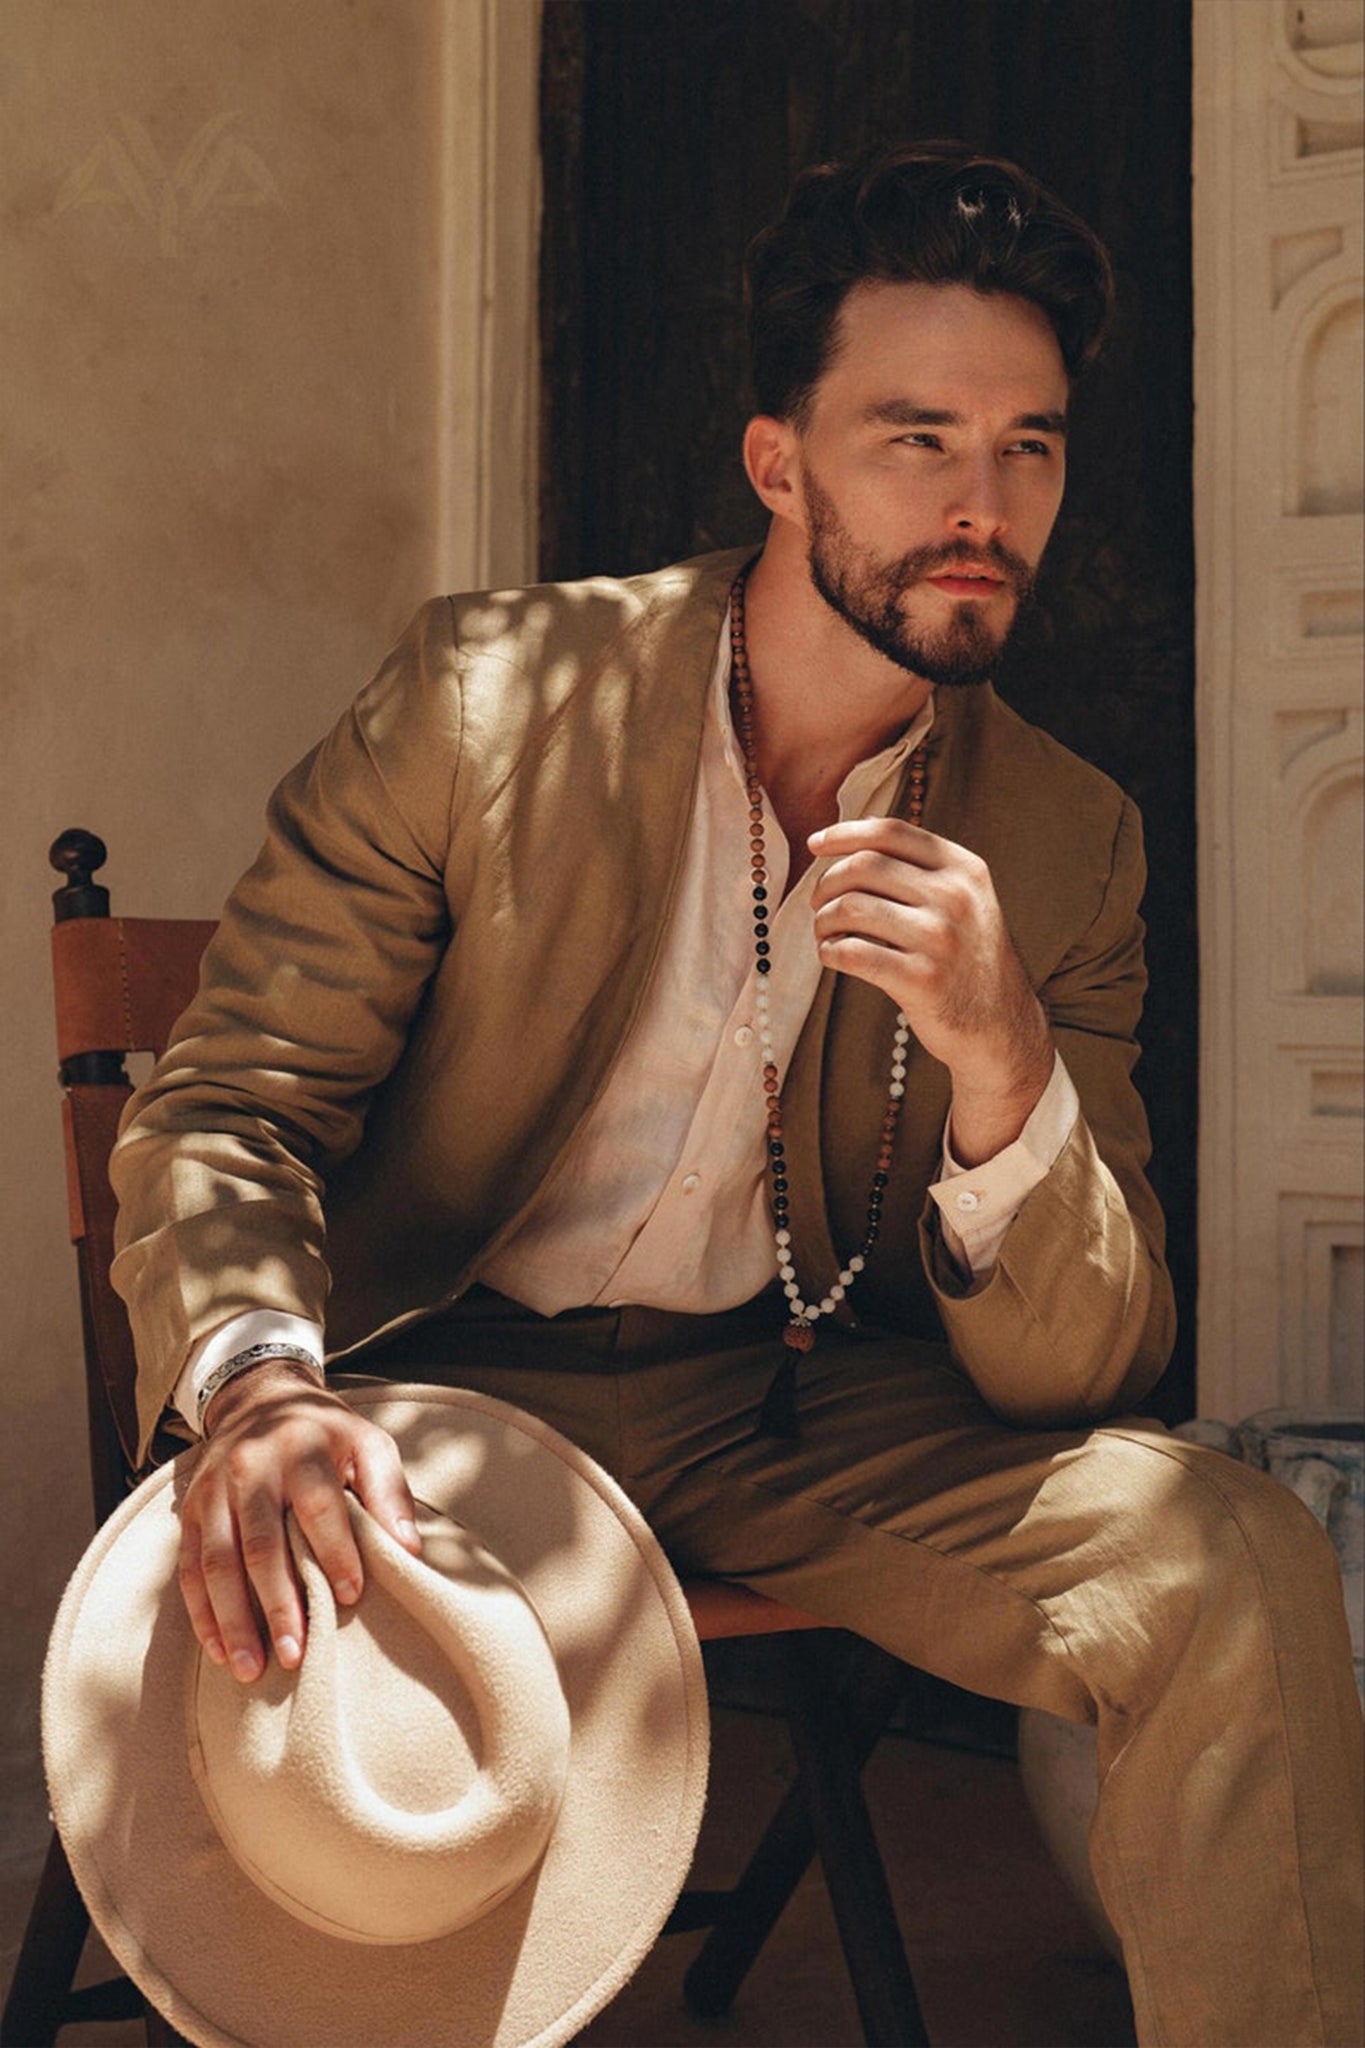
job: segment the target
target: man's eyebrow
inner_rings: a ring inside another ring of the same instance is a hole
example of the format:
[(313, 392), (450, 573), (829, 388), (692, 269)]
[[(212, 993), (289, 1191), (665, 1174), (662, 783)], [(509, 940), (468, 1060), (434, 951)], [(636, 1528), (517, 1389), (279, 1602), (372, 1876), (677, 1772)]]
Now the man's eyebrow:
[[(913, 427), (958, 427), (964, 425), (964, 416), (952, 410), (925, 407), (910, 399), (893, 398), (872, 402), (863, 412), (865, 424)], [(1065, 413), (1058, 411), (1021, 413), (1010, 422), (1012, 430), (1027, 430), (1065, 436), (1067, 428)]]

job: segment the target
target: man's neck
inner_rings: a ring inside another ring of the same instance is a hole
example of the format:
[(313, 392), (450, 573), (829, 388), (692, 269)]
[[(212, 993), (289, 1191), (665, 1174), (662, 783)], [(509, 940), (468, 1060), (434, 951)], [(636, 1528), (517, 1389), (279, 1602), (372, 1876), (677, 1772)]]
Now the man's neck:
[(777, 521), (766, 548), (749, 576), (746, 592), (746, 638), (755, 702), (756, 750), (760, 779), (789, 838), (835, 820), (839, 787), (854, 766), (892, 743), (923, 708), (932, 687), (877, 653), (832, 610), (812, 585), (799, 538)]

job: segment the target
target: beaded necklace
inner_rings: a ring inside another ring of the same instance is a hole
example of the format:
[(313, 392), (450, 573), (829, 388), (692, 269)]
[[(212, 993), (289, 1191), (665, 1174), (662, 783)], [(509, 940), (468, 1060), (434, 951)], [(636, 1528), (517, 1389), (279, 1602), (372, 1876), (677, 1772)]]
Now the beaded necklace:
[[(879, 1236), (882, 1209), (904, 1092), (909, 1028), (903, 1010), (896, 1011), (887, 1101), (881, 1124), (876, 1165), (868, 1198), (866, 1228), (859, 1250), (849, 1259), (826, 1294), (816, 1302), (805, 1301), (794, 1267), (781, 1090), (771, 1030), (771, 1007), (766, 981), (771, 969), (769, 881), (764, 832), (763, 791), (758, 772), (754, 734), (754, 696), (747, 654), (745, 619), (746, 566), (736, 578), (730, 593), (730, 634), (737, 731), (743, 755), (748, 808), (751, 883), (757, 985), (755, 999), (767, 1120), (767, 1141), (777, 1266), (789, 1310), (783, 1340), (795, 1352), (809, 1352), (815, 1340), (815, 1322), (834, 1312), (862, 1272)], [(922, 816), (926, 771), (926, 749), (921, 745), (910, 758), (907, 818), (916, 825)]]

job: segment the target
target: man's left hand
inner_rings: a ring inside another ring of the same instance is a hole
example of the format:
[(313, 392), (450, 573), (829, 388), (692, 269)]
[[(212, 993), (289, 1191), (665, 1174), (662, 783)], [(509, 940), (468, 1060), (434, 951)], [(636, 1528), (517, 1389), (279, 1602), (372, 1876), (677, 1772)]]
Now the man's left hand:
[(951, 1149), (959, 1165), (978, 1165), (1017, 1139), (1051, 1077), (1055, 1054), (1045, 1016), (1007, 930), (988, 866), (969, 850), (901, 819), (870, 818), (840, 822), (810, 836), (813, 853), (829, 863), (813, 890), (815, 936), (822, 964), (880, 987), (898, 1004), (923, 1048), (949, 1068), (952, 1079)]

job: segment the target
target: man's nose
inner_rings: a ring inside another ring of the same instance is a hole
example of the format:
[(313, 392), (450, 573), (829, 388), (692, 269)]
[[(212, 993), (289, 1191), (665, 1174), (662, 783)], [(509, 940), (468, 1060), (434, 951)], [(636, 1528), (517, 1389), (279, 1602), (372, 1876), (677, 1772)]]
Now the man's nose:
[(1004, 496), (995, 462), (988, 459), (964, 465), (957, 479), (958, 488), (953, 494), (947, 509), (947, 523), (955, 532), (991, 540), (1001, 533), (1006, 523)]

